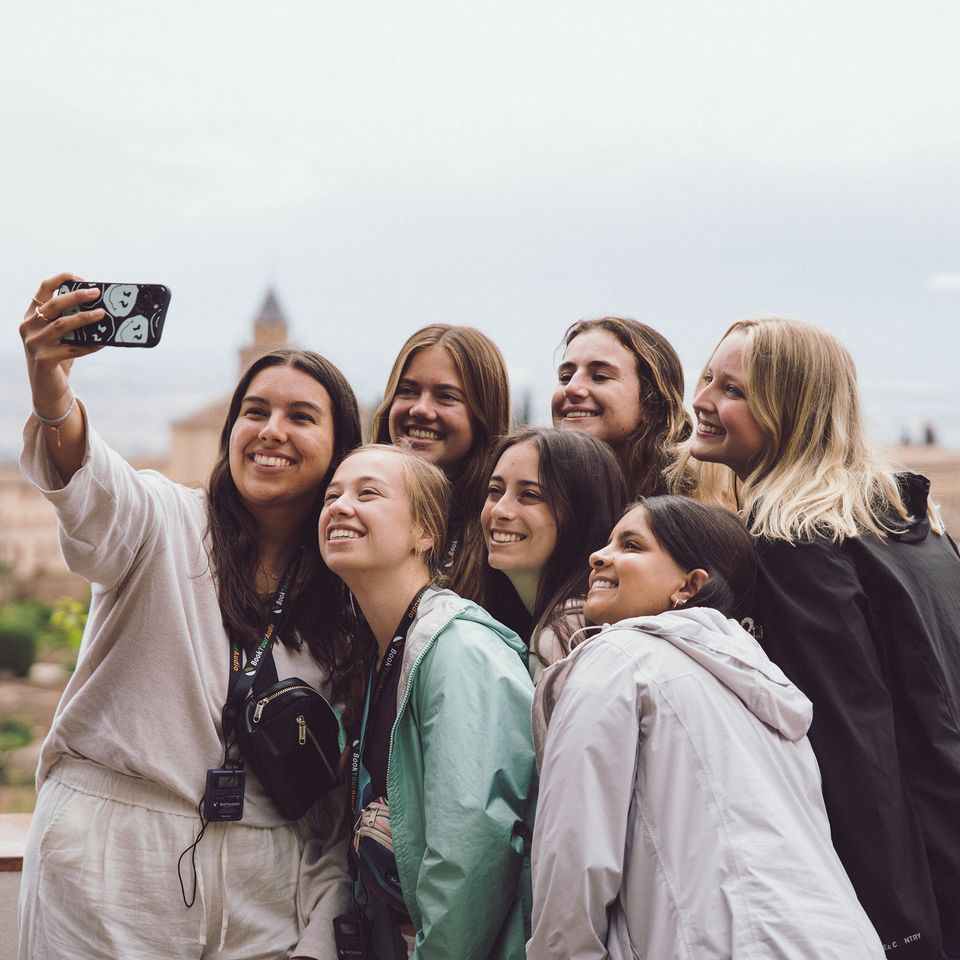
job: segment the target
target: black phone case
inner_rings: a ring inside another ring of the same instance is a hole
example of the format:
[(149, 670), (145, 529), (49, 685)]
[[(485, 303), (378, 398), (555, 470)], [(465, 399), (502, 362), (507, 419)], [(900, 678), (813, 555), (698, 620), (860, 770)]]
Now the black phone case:
[[(61, 338), (61, 342), (88, 346), (101, 345), (124, 347), (153, 347), (159, 342), (170, 299), (170, 291), (166, 286), (155, 284), (128, 284), (70, 281), (59, 287), (58, 294), (96, 287), (100, 289), (101, 295), (97, 301), (83, 305), (85, 310), (103, 308), (107, 313), (102, 319), (72, 331)], [(64, 312), (64, 316), (76, 314), (81, 308), (75, 307)]]

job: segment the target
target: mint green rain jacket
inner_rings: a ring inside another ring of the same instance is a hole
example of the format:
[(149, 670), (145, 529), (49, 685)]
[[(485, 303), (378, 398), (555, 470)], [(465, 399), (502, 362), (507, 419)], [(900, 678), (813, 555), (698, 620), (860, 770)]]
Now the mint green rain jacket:
[[(524, 898), (529, 903), (529, 874), (523, 868), (523, 826), (532, 830), (536, 795), (535, 765), (531, 729), (532, 683), (526, 668), (526, 648), (521, 639), (478, 606), (449, 591), (430, 588), (424, 596), (405, 644), (398, 689), (398, 713), (392, 732), (387, 781), (394, 849), (403, 895), (417, 935), (413, 957), (419, 960), (523, 960), (525, 953)], [(407, 956), (381, 918), (377, 938), (381, 960)]]

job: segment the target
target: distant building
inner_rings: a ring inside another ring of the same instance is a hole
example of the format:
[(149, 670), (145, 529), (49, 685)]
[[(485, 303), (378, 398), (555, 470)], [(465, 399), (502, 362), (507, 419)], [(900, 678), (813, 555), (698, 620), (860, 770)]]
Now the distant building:
[(0, 563), (11, 569), (20, 580), (35, 578), (41, 571), (49, 570), (66, 574), (59, 543), (58, 530), (52, 509), (45, 499), (24, 481), (16, 463), (0, 464)]
[[(931, 482), (931, 497), (940, 509), (944, 521), (955, 540), (960, 538), (960, 452), (945, 450), (933, 443), (905, 444), (885, 450), (890, 461), (929, 478)], [(928, 432), (924, 439), (935, 439), (932, 432)]]
[[(158, 469), (173, 480), (190, 485), (202, 485), (206, 483), (217, 457), (220, 433), (228, 411), (230, 396), (225, 396), (187, 417), (173, 423), (171, 427), (171, 444), (167, 463)], [(268, 290), (260, 310), (253, 320), (253, 338), (251, 343), (241, 348), (237, 378), (257, 359), (269, 352), (289, 346), (287, 321), (272, 290)]]

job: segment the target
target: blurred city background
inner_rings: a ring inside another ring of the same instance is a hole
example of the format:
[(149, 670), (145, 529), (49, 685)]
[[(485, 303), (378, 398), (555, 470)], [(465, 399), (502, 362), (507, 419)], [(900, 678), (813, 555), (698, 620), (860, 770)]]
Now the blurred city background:
[(481, 3), (171, 2), (135, 9), (113, 0), (85, 9), (61, 0), (42, 0), (0, 10), (3, 43), (0, 158), (0, 312), (8, 326), (0, 342), (0, 651), (0, 812), (30, 810), (36, 752), (74, 659), (88, 593), (62, 569), (51, 510), (21, 482), (15, 462), (29, 402), (17, 325), (40, 279), (65, 269), (97, 281), (166, 283), (174, 294), (162, 343), (154, 350), (108, 350), (77, 363), (73, 381), (98, 430), (129, 459), (189, 482), (204, 480), (229, 391), (245, 358), (282, 341), (319, 350), (341, 365), (366, 407), (376, 403), (397, 349), (412, 330), (433, 321), (476, 325), (498, 342), (509, 364), (516, 418), (544, 424), (563, 329), (581, 317), (619, 313), (657, 326), (678, 348), (690, 384), (729, 322), (773, 313), (806, 320), (837, 333), (857, 361), (871, 435), (895, 460), (929, 475), (952, 529), (960, 529), (960, 131), (960, 6), (946, 1), (851, 0), (831, 5), (764, 0)]

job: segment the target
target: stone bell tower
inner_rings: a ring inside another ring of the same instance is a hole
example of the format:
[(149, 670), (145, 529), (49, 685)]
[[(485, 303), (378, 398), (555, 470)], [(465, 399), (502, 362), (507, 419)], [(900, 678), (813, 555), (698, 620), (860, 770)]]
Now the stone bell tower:
[[(162, 471), (176, 481), (193, 485), (201, 485), (205, 483), (216, 460), (220, 434), (229, 406), (229, 394), (173, 424), (171, 430), (171, 446), (166, 468)], [(268, 290), (259, 311), (253, 319), (253, 340), (239, 350), (240, 372), (237, 378), (258, 358), (273, 350), (289, 346), (287, 338), (287, 321), (272, 290)]]
[(253, 322), (253, 341), (240, 349), (240, 368), (238, 377), (257, 359), (273, 350), (288, 346), (287, 334), (288, 324), (272, 289), (268, 289), (261, 307)]

